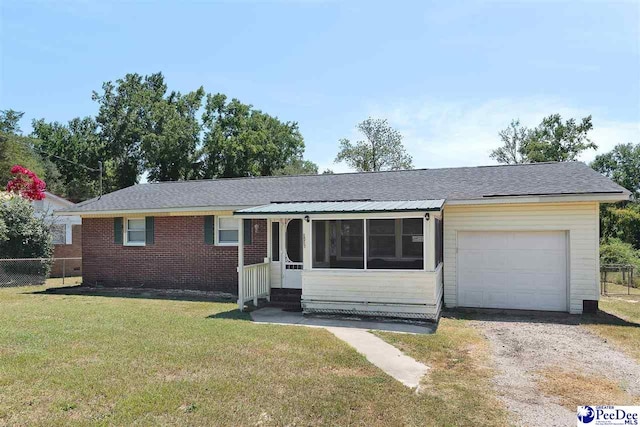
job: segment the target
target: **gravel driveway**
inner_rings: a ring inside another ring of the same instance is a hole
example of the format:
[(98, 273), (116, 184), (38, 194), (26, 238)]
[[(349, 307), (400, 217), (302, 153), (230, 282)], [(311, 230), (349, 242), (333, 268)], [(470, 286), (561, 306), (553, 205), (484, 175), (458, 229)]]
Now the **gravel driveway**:
[(501, 395), (501, 399), (514, 416), (512, 422), (516, 425), (575, 425), (576, 419), (575, 412), (562, 407), (557, 399), (545, 396), (538, 390), (535, 382), (536, 371), (549, 367), (558, 367), (579, 372), (587, 376), (591, 373), (618, 382), (629, 394), (640, 395), (640, 365), (577, 323), (580, 318), (563, 314), (548, 314), (520, 315), (498, 313), (473, 315), (471, 324), (482, 332), (490, 341), (495, 367), (498, 373), (494, 380), (496, 388)]

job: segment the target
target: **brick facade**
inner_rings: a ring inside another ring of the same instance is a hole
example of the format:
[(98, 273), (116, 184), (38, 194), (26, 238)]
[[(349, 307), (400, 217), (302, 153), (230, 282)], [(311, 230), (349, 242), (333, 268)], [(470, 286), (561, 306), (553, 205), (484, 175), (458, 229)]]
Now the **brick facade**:
[[(67, 227), (72, 226), (72, 244), (58, 244), (54, 245), (54, 258), (78, 258), (82, 257), (82, 225), (69, 225)], [(50, 277), (62, 277), (63, 267), (64, 266), (65, 272), (65, 276), (82, 276), (82, 262), (79, 260), (67, 260), (63, 263), (61, 260), (57, 260), (53, 263), (50, 275)]]
[[(237, 294), (237, 270), (238, 248), (234, 246), (218, 246), (205, 243), (204, 232), (204, 216), (159, 216), (155, 218), (154, 235), (154, 243), (146, 246), (126, 246), (114, 243), (114, 218), (83, 218), (82, 232), (83, 282), (87, 284), (99, 284), (105, 286), (133, 286), (137, 287), (189, 289), (222, 291)], [(263, 262), (267, 251), (267, 225), (265, 220), (252, 220), (252, 244), (244, 246), (245, 265)]]

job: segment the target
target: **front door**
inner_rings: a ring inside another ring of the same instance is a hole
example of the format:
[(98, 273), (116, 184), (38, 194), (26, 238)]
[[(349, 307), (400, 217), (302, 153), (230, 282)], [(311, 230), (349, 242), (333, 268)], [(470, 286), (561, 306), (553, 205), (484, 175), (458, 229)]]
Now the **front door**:
[(302, 289), (303, 250), (302, 223), (302, 219), (291, 219), (286, 222), (284, 244), (284, 253), (283, 288)]

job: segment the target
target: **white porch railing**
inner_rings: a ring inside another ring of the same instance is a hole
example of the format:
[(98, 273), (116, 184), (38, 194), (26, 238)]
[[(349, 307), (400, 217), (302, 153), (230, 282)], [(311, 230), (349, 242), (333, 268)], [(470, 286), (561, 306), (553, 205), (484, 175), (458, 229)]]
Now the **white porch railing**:
[(241, 269), (241, 285), (239, 288), (238, 303), (241, 311), (242, 310), (245, 302), (252, 301), (255, 306), (257, 306), (259, 298), (265, 297), (269, 300), (270, 292), (270, 262), (264, 262), (262, 263), (245, 266)]

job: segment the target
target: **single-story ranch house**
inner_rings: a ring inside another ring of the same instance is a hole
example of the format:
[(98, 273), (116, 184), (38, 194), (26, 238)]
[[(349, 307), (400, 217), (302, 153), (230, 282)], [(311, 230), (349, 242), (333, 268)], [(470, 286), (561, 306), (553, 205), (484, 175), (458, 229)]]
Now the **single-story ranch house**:
[(350, 313), (397, 317), (437, 319), (442, 306), (566, 311), (573, 313), (596, 310), (599, 297), (599, 204), (629, 199), (629, 192), (580, 162), (567, 162), (360, 173), (222, 179), (141, 184), (110, 193), (57, 213), (82, 216), (83, 282), (108, 286), (139, 286), (228, 291), (238, 295), (239, 306), (280, 292), (297, 293), (305, 313), (321, 312)]

